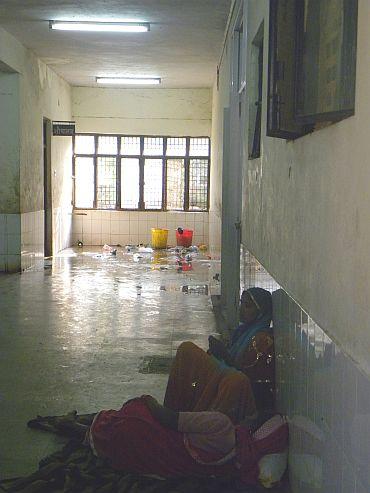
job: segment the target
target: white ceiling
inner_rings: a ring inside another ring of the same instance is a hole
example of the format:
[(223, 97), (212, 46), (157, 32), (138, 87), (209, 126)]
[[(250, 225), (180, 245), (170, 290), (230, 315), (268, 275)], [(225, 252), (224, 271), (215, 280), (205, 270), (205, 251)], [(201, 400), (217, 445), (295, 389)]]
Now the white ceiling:
[[(71, 84), (77, 86), (95, 86), (95, 76), (155, 76), (163, 78), (161, 87), (208, 87), (213, 84), (230, 6), (232, 0), (0, 0), (0, 25), (31, 50)], [(48, 25), (48, 20), (66, 20), (139, 21), (151, 23), (151, 30), (147, 33), (86, 33), (51, 31)]]

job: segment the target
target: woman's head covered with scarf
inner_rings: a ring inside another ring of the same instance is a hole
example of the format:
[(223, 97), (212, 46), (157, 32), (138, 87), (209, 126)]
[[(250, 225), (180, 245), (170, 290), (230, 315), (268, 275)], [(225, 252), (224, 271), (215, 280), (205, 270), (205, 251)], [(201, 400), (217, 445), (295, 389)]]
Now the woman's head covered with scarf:
[(251, 324), (257, 321), (262, 321), (269, 325), (272, 318), (272, 297), (270, 292), (262, 288), (256, 287), (252, 287), (243, 291), (241, 296), (240, 313), (240, 322), (242, 323)]

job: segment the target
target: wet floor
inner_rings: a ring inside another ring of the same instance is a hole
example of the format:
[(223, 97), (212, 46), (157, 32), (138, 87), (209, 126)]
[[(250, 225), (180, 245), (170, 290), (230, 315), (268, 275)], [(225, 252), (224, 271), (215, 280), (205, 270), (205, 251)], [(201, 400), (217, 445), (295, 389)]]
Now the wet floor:
[(115, 256), (98, 249), (75, 249), (63, 250), (52, 262), (46, 261), (43, 269), (22, 274), (0, 277), (0, 474), (3, 478), (28, 474), (35, 470), (40, 459), (60, 447), (64, 442), (61, 438), (26, 428), (27, 421), (37, 415), (58, 415), (75, 409), (80, 413), (89, 413), (104, 408), (118, 408), (126, 399), (149, 392), (162, 402), (167, 379), (168, 365), (181, 341), (192, 340), (202, 347), (206, 347), (209, 334), (217, 332), (209, 294), (218, 294), (218, 282), (213, 279), (219, 271), (219, 263), (208, 258), (207, 254), (190, 253), (191, 258), (174, 251), (141, 252), (119, 248)]

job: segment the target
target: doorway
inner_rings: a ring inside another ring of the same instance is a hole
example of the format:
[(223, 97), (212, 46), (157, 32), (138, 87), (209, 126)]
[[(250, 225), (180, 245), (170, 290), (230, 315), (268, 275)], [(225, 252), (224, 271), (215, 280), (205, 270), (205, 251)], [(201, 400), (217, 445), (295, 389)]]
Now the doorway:
[(44, 256), (49, 257), (53, 255), (52, 234), (52, 208), (51, 163), (51, 130), (52, 126), (50, 120), (44, 117), (43, 122), (43, 158), (44, 180)]
[(240, 255), (241, 233), (242, 187), (242, 171), (243, 141), (245, 114), (245, 89), (246, 85), (245, 34), (242, 1), (235, 17), (232, 39), (232, 46), (230, 92), (230, 108), (224, 111), (224, 128), (222, 188), (222, 228), (221, 251), (221, 303), (223, 314), (229, 326), (235, 326), (238, 320), (238, 314), (240, 291)]

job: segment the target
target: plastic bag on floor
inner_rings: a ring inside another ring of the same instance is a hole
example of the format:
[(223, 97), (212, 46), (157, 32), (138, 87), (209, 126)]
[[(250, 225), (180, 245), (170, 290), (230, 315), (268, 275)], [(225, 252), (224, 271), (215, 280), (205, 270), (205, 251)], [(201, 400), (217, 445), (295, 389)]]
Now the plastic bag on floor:
[(274, 454), (268, 454), (261, 458), (258, 464), (259, 470), (259, 480), (262, 485), (266, 488), (271, 488), (275, 486), (281, 479), (287, 467), (288, 457), (288, 450), (286, 452)]
[(139, 253), (153, 253), (154, 250), (150, 247), (139, 247), (138, 250)]

